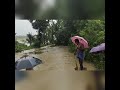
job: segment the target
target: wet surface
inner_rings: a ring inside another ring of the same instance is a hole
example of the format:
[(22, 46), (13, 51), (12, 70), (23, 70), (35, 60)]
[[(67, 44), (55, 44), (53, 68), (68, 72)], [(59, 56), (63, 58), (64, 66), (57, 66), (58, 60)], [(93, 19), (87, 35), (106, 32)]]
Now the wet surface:
[(23, 71), (21, 71), (15, 70), (15, 83), (19, 82), (23, 80), (28, 77), (28, 76), (27, 72)]
[[(35, 70), (29, 71), (25, 71), (28, 73), (20, 75), (24, 78), (20, 78), (21, 80), (20, 82), (15, 84), (15, 90), (88, 90), (87, 87), (89, 87), (89, 90), (92, 88), (91, 90), (96, 90), (95, 83), (95, 79), (93, 74), (94, 73), (89, 71), (95, 71), (96, 69), (93, 64), (85, 62), (84, 61), (84, 66), (88, 68), (87, 69), (86, 71), (79, 71), (81, 70), (76, 71), (74, 70), (75, 64), (75, 59), (76, 59), (72, 53), (69, 53), (68, 48), (66, 47), (61, 46), (57, 47), (52, 47), (48, 46), (42, 50), (44, 52), (40, 54), (30, 54), (28, 55), (33, 56), (37, 58), (38, 58), (43, 61), (43, 64), (38, 65), (33, 69)], [(16, 58), (18, 58), (22, 56), (24, 52), (22, 53), (18, 53), (16, 54)], [(27, 50), (29, 51), (24, 51), (27, 53), (31, 52), (31, 50)], [(34, 49), (33, 50), (34, 52)]]

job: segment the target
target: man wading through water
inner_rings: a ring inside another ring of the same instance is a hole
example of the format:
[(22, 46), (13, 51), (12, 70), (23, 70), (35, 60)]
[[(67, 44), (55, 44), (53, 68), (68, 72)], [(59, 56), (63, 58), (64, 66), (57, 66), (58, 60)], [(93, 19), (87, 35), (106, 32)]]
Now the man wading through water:
[[(85, 54), (84, 56), (84, 45), (81, 43), (80, 43), (78, 39), (75, 39), (75, 42), (77, 46), (77, 48), (74, 54), (75, 55), (77, 55), (78, 60), (79, 58), (80, 70), (86, 69), (83, 67), (83, 62)], [(78, 68), (77, 65), (76, 68)]]

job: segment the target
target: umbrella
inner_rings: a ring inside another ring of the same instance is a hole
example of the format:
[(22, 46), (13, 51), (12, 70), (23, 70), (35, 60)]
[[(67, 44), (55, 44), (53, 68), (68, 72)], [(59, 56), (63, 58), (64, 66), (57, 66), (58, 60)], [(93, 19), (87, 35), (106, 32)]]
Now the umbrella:
[(103, 43), (99, 45), (95, 47), (93, 47), (90, 51), (90, 53), (101, 52), (101, 51), (105, 51), (105, 43)]
[(88, 47), (88, 42), (82, 37), (78, 36), (75, 36), (71, 37), (72, 42), (76, 45), (75, 40), (76, 39), (78, 39), (80, 43), (82, 43), (84, 46), (84, 48), (88, 48), (89, 46)]
[(15, 62), (15, 66), (17, 70), (23, 69), (32, 68), (36, 66), (37, 65), (42, 63), (42, 61), (34, 57), (25, 57), (27, 58), (22, 58), (18, 60)]

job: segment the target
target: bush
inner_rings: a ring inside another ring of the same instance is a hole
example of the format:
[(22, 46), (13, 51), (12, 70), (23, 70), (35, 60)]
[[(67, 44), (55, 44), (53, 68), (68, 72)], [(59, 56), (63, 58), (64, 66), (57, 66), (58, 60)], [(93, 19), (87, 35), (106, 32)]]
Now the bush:
[(75, 46), (71, 41), (70, 39), (69, 42), (68, 48), (71, 53), (74, 52), (75, 52), (75, 48), (77, 48)]
[(20, 52), (26, 50), (33, 48), (32, 47), (22, 44), (16, 41), (15, 42), (15, 52)]

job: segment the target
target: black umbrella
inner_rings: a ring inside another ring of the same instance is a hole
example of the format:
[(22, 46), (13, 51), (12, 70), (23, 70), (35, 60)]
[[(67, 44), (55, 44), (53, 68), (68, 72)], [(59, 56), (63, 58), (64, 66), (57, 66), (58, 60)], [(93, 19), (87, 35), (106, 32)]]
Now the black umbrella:
[(21, 58), (15, 62), (15, 68), (18, 70), (23, 69), (32, 68), (36, 66), (37, 65), (42, 63), (42, 60), (39, 59), (34, 57), (24, 57), (26, 58)]

